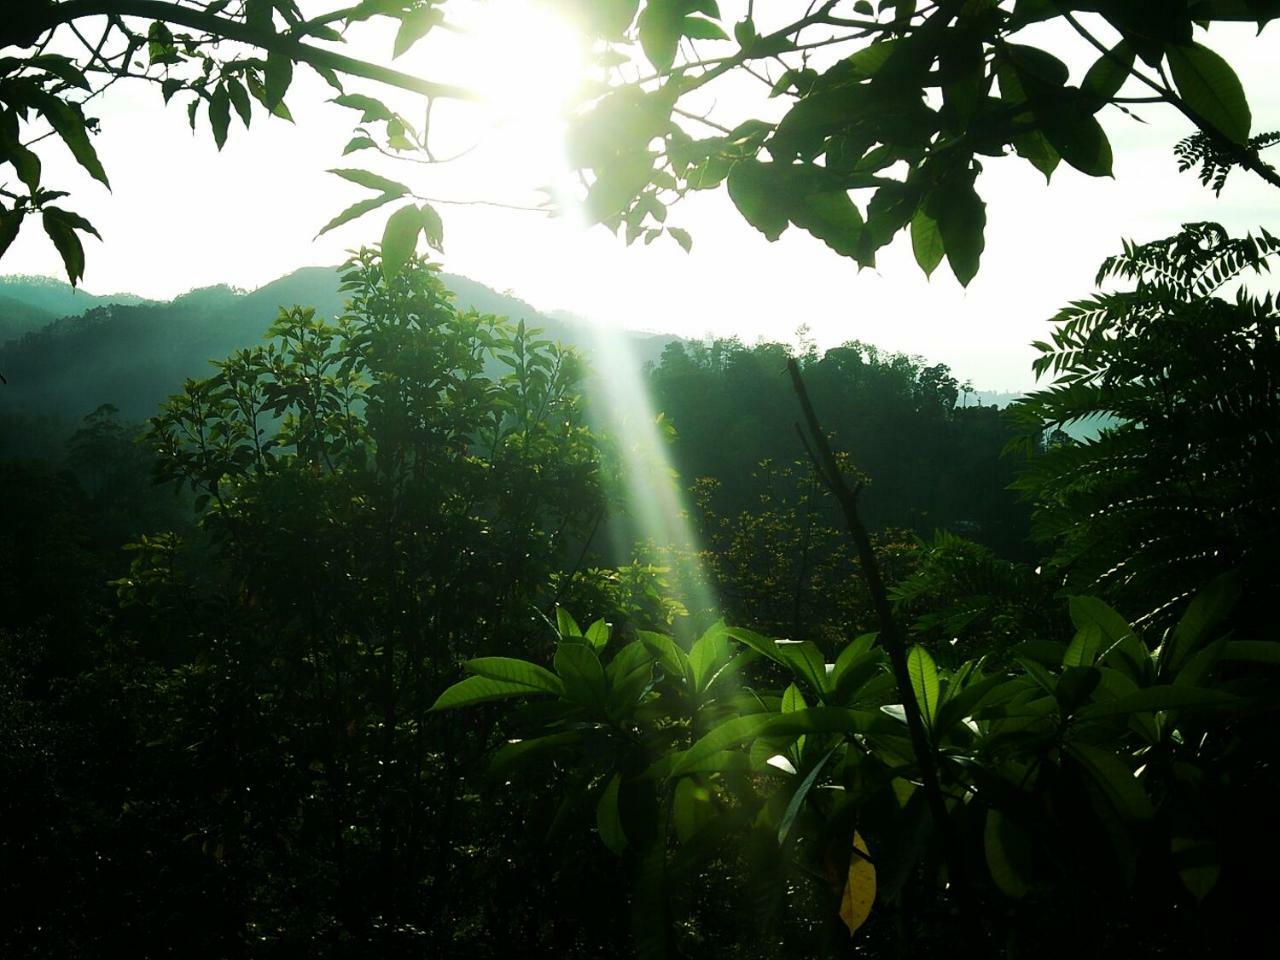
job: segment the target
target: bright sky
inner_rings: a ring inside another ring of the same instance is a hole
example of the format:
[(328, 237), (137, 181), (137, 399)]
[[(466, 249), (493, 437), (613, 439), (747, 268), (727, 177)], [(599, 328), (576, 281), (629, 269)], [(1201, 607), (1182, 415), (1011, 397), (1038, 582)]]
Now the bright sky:
[[(602, 228), (584, 230), (567, 221), (491, 207), (440, 206), (445, 219), (445, 269), (517, 294), (543, 310), (561, 309), (613, 325), (694, 336), (709, 334), (788, 340), (806, 323), (821, 348), (856, 338), (950, 364), (956, 374), (983, 389), (1025, 389), (1031, 385), (1029, 342), (1045, 335), (1047, 319), (1061, 304), (1088, 293), (1097, 264), (1127, 237), (1143, 241), (1172, 233), (1182, 221), (1215, 218), (1235, 230), (1274, 226), (1275, 191), (1250, 174), (1235, 171), (1220, 199), (1176, 167), (1171, 147), (1190, 127), (1170, 110), (1141, 107), (1142, 125), (1114, 111), (1102, 115), (1115, 149), (1115, 180), (1094, 180), (1061, 165), (1050, 186), (1021, 159), (990, 160), (978, 187), (988, 204), (987, 242), (981, 273), (965, 291), (942, 265), (929, 282), (917, 269), (905, 234), (880, 253), (878, 269), (862, 271), (795, 227), (772, 245), (744, 223), (722, 190), (695, 195), (672, 210), (669, 222), (688, 228), (695, 238), (691, 255), (668, 239), (629, 248)], [(164, 110), (156, 87), (120, 84), (97, 102), (104, 132), (95, 141), (114, 186), (110, 193), (83, 175), (58, 145), (43, 150), (46, 183), (72, 189), (67, 205), (93, 220), (106, 242), (89, 241), (85, 289), (167, 298), (192, 288), (221, 282), (252, 289), (304, 265), (338, 263), (345, 249), (378, 240), (387, 209), (315, 241), (317, 229), (344, 206), (369, 194), (324, 172), (330, 167), (371, 165), (368, 153), (339, 158), (355, 116), (325, 101), (332, 91), (310, 73), (301, 70), (288, 99), (298, 125), (257, 116), (248, 135), (233, 121), (232, 136), (219, 155), (203, 120), (199, 136), (191, 135), (183, 108)], [(570, 33), (520, 0), (473, 4), (474, 37), (430, 37), (394, 64), (431, 79), (477, 85), (499, 100), (498, 114), (517, 114), (464, 159), (444, 168), (389, 162), (375, 168), (435, 197), (536, 203), (535, 187), (563, 178), (552, 102), (571, 84), (579, 55)], [(1217, 26), (1202, 39), (1234, 64), (1250, 96), (1255, 132), (1280, 128), (1280, 89), (1273, 82), (1279, 32)], [(42, 233), (28, 229), (3, 258), (2, 272), (61, 275), (60, 260)], [(440, 152), (471, 143), (493, 118), (437, 110)], [(1076, 82), (1094, 58), (1071, 37), (1050, 35), (1043, 42), (1070, 62)], [(715, 107), (732, 120), (751, 113), (758, 94), (750, 87), (732, 89)], [(352, 52), (370, 59), (390, 58), (389, 35), (356, 35)], [(720, 5), (731, 24), (736, 3)]]

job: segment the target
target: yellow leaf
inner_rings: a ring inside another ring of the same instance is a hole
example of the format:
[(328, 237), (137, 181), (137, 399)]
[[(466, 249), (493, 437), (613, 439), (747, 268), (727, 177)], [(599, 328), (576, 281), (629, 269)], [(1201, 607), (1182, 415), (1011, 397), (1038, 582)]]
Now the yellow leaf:
[(850, 862), (846, 884), (843, 892), (839, 914), (841, 919), (853, 934), (863, 925), (870, 915), (876, 892), (876, 872), (864, 840), (860, 834), (855, 831), (854, 838), (854, 850)]

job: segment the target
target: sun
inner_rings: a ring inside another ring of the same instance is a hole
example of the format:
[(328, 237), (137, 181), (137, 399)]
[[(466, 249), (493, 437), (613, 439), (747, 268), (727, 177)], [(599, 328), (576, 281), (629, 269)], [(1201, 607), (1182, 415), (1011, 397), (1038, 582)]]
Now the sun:
[(500, 3), (490, 2), (478, 6), (476, 20), (472, 25), (475, 89), (504, 122), (529, 119), (551, 121), (560, 119), (579, 93), (586, 73), (585, 39), (577, 28), (544, 0), (506, 0)]

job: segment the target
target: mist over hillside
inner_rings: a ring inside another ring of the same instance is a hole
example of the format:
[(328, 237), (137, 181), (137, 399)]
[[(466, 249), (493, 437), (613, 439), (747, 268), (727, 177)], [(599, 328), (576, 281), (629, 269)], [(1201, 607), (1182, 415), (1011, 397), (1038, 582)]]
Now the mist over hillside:
[[(146, 301), (133, 295), (94, 296), (49, 278), (0, 277), (0, 373), (9, 381), (0, 395), (0, 413), (44, 416), (75, 422), (104, 402), (116, 406), (126, 420), (143, 420), (188, 378), (208, 375), (210, 361), (259, 342), (282, 306), (305, 305), (332, 317), (344, 309), (336, 268), (303, 268), (250, 292), (222, 285), (193, 290), (167, 302)], [(524, 301), (461, 276), (443, 274), (459, 305), (540, 327), (546, 335), (592, 353), (592, 336), (585, 324), (543, 314)], [(638, 363), (655, 361), (673, 336), (627, 335)]]

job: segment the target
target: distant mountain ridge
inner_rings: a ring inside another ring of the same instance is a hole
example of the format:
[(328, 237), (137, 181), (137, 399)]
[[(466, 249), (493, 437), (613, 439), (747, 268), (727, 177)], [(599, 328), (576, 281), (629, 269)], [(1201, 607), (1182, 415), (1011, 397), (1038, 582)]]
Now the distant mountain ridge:
[[(259, 342), (281, 307), (312, 306), (322, 315), (335, 316), (344, 309), (345, 298), (339, 293), (338, 268), (308, 266), (248, 292), (221, 285), (197, 289), (168, 301), (151, 301), (129, 294), (95, 296), (48, 278), (0, 277), (0, 371), (9, 383), (0, 389), (0, 413), (51, 416), (74, 422), (104, 402), (116, 406), (127, 420), (143, 420), (188, 379), (209, 374), (209, 362)], [(592, 337), (588, 326), (541, 313), (526, 302), (459, 275), (440, 275), (460, 306), (521, 320), (543, 329), (546, 335), (590, 352)], [(655, 361), (674, 336), (627, 335), (638, 363)]]

